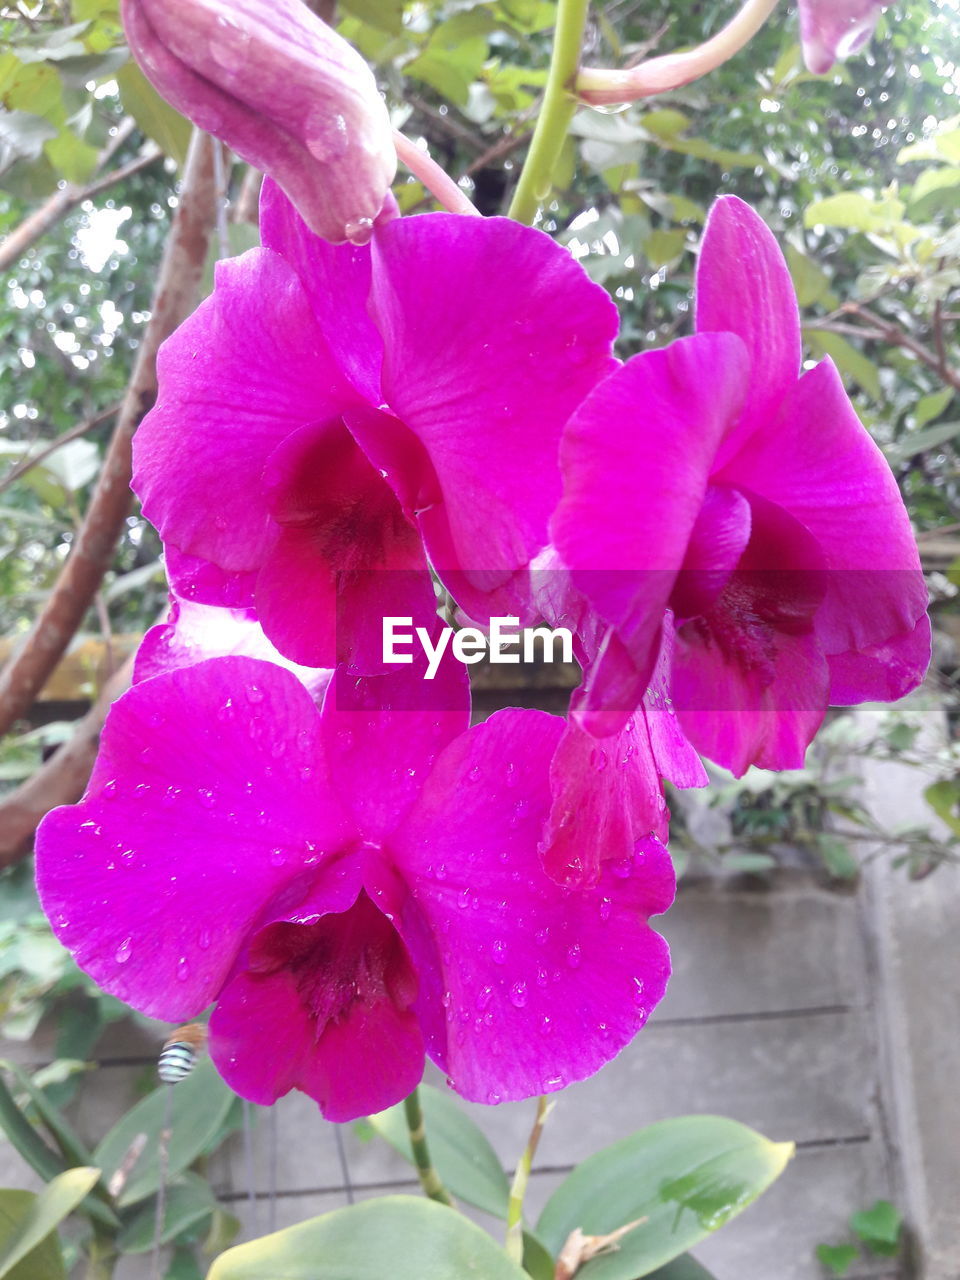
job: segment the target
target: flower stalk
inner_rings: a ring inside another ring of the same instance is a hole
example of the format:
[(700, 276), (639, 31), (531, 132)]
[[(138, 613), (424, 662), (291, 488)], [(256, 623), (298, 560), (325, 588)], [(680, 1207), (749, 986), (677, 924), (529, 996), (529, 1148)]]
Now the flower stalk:
[(508, 1203), (505, 1249), (508, 1256), (521, 1267), (523, 1258), (523, 1205), (535, 1154), (547, 1119), (555, 1104), (542, 1095), (538, 1099), (536, 1117), (525, 1149), (518, 1164), (511, 1187)]
[(454, 1200), (445, 1187), (432, 1163), (426, 1133), (425, 1121), (417, 1087), (404, 1100), (404, 1112), (408, 1128), (414, 1162), (423, 1191), (428, 1197), (448, 1206), (454, 1207)]
[(576, 86), (589, 0), (559, 0), (554, 44), (543, 103), (509, 213), (511, 218), (527, 225), (532, 225), (542, 204), (550, 194), (553, 176), (577, 105)]
[(649, 59), (632, 68), (618, 69), (587, 68), (581, 71), (576, 79), (576, 92), (581, 101), (594, 106), (624, 104), (683, 86), (717, 68), (741, 50), (762, 27), (777, 6), (778, 0), (746, 0), (739, 11), (723, 29), (710, 39), (690, 50)]
[(419, 146), (400, 132), (394, 130), (393, 137), (398, 158), (448, 212), (479, 216), (479, 212), (456, 182), (433, 159), (427, 150)]

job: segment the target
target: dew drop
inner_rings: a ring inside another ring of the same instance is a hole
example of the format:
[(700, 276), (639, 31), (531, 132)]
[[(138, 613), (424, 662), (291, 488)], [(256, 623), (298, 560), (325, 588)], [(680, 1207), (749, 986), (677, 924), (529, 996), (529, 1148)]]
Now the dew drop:
[(543, 1015), (540, 1022), (539, 1030), (541, 1035), (546, 1036), (552, 1034), (554, 1027), (552, 1020), (548, 1015)]
[(116, 950), (114, 957), (117, 964), (124, 964), (129, 960), (132, 953), (133, 941), (128, 935), (120, 944)]
[(607, 753), (602, 749), (598, 747), (591, 752), (591, 764), (596, 772), (601, 772), (605, 770), (608, 762)]
[(210, 930), (204, 927), (199, 933), (198, 938), (198, 945), (201, 950), (207, 950), (210, 948), (212, 941), (212, 936)]
[(582, 959), (580, 946), (576, 943), (569, 947), (566, 954), (567, 965), (572, 968), (579, 968)]
[(367, 244), (373, 235), (373, 219), (366, 217), (359, 217), (347, 221), (344, 227), (345, 236), (352, 244), (359, 245)]
[(544, 927), (536, 931), (534, 936), (537, 945), (543, 946), (547, 943), (549, 936), (549, 926), (544, 926)]
[(490, 1090), (487, 1095), (487, 1103), (490, 1105), (496, 1105), (500, 1103), (502, 1099), (502, 1095), (500, 1093)]
[(452, 996), (450, 990), (444, 990), (441, 996), (441, 1004), (446, 1010), (450, 1007), (452, 1000)]
[(469, 781), (475, 783), (479, 781), (481, 776), (481, 770), (479, 765), (474, 765), (469, 771), (467, 775)]
[(610, 898), (603, 898), (600, 903), (599, 911), (600, 919), (604, 923), (609, 920), (612, 909), (612, 904)]
[(493, 988), (489, 985), (483, 987), (478, 994), (476, 1002), (476, 1007), (481, 1012), (487, 1008), (493, 996)]
[(466, 909), (470, 904), (471, 894), (469, 888), (463, 888), (458, 896), (458, 900), (457, 904), (460, 909)]
[(181, 956), (177, 963), (176, 976), (179, 982), (186, 982), (190, 976), (190, 968), (188, 960), (185, 956)]
[(506, 944), (503, 940), (497, 940), (492, 943), (492, 954), (494, 963), (501, 965), (506, 962), (506, 953), (507, 949)]
[(117, 781), (114, 779), (105, 783), (102, 789), (102, 797), (105, 799), (111, 799), (115, 797), (117, 789)]
[(506, 783), (509, 788), (517, 785), (518, 779), (517, 771), (514, 762), (507, 762), (506, 769)]
[(201, 804), (206, 808), (212, 808), (216, 802), (216, 797), (215, 792), (211, 789), (199, 788), (197, 794)]
[(286, 858), (284, 850), (278, 847), (271, 850), (269, 857), (270, 864), (274, 867), (280, 868), (285, 864)]
[(526, 982), (521, 980), (513, 984), (509, 992), (511, 1003), (517, 1008), (522, 1008), (526, 1006), (528, 997)]
[(258, 704), (262, 702), (264, 698), (264, 694), (260, 687), (255, 684), (251, 684), (246, 687), (246, 694), (249, 701), (254, 704)]

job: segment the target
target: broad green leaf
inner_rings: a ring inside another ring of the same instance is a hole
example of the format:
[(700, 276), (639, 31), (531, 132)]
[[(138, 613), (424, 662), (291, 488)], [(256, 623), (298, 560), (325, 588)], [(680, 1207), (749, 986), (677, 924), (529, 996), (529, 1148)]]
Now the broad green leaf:
[(145, 1133), (148, 1139), (143, 1154), (135, 1166), (117, 1202), (122, 1207), (136, 1203), (155, 1193), (159, 1184), (159, 1139), (166, 1122), (167, 1090), (172, 1089), (172, 1134), (169, 1145), (168, 1177), (174, 1178), (189, 1166), (206, 1148), (225, 1122), (234, 1100), (234, 1095), (218, 1076), (209, 1058), (203, 1058), (189, 1076), (175, 1086), (161, 1086), (141, 1101), (114, 1126), (95, 1151), (94, 1156), (107, 1182), (123, 1162), (138, 1135)]
[(162, 98), (145, 78), (137, 65), (132, 60), (122, 67), (116, 76), (124, 108), (135, 120), (140, 129), (181, 167), (184, 162), (192, 131), (192, 125)]
[(939, 423), (919, 431), (907, 432), (886, 448), (887, 457), (893, 463), (900, 463), (920, 454), (950, 443), (960, 435), (960, 420), (952, 420), (947, 422)]
[(888, 1200), (878, 1200), (867, 1210), (856, 1213), (850, 1218), (850, 1226), (871, 1251), (886, 1256), (892, 1256), (898, 1251), (902, 1221), (900, 1213)]
[(647, 1280), (715, 1280), (714, 1276), (690, 1255), (684, 1255), (648, 1274)]
[[(58, 1238), (49, 1233), (44, 1240), (7, 1274), (6, 1280), (65, 1280), (66, 1271)], [(17, 1232), (20, 1226), (32, 1211), (37, 1197), (34, 1193), (17, 1190), (1, 1189), (0, 1194), (0, 1244), (6, 1244)]]
[(544, 1245), (534, 1233), (525, 1230), (523, 1234), (523, 1270), (534, 1280), (554, 1280), (555, 1270), (554, 1258)]
[(819, 1244), (815, 1251), (818, 1261), (835, 1276), (843, 1276), (857, 1259), (859, 1255), (856, 1245), (848, 1244), (835, 1245)]
[[(44, 144), (44, 153), (57, 172), (69, 183), (82, 184), (91, 176), (97, 166), (98, 151), (68, 129), (62, 129), (58, 135)], [(88, 444), (91, 442), (75, 441), (71, 442)]]
[[(471, 1118), (448, 1096), (426, 1084), (419, 1089), (431, 1157), (441, 1179), (453, 1195), (493, 1215), (505, 1218), (509, 1196), (509, 1183), (500, 1161), (487, 1139)], [(367, 1118), (374, 1129), (408, 1161), (413, 1162), (403, 1104)]]
[(585, 1264), (577, 1280), (636, 1280), (680, 1256), (753, 1202), (780, 1175), (794, 1152), (793, 1143), (774, 1143), (739, 1122), (714, 1116), (688, 1116), (656, 1123), (585, 1160), (563, 1182), (547, 1203), (535, 1231), (555, 1255), (575, 1228), (591, 1235), (605, 1235), (639, 1219), (645, 1220), (621, 1239), (618, 1250)]
[(811, 328), (805, 332), (810, 346), (818, 356), (828, 355), (832, 358), (840, 371), (856, 382), (875, 400), (882, 400), (882, 391), (877, 366), (839, 334)]
[(954, 395), (954, 387), (947, 386), (941, 390), (924, 396), (918, 401), (914, 411), (914, 426), (918, 429), (937, 418), (946, 409)]
[(804, 226), (809, 227), (820, 225), (866, 232), (885, 230), (902, 217), (904, 209), (902, 202), (894, 200), (878, 201), (855, 192), (847, 192), (828, 197), (809, 205), (804, 213)]
[(843, 840), (826, 833), (819, 833), (817, 837), (817, 848), (820, 856), (830, 874), (838, 879), (853, 880), (860, 874), (860, 864)]
[(670, 230), (657, 229), (651, 232), (643, 242), (643, 251), (651, 265), (658, 268), (669, 263), (683, 253), (686, 247), (686, 234), (682, 229)]
[(203, 1273), (196, 1260), (191, 1249), (176, 1249), (165, 1272), (164, 1280), (203, 1280)]
[(674, 109), (660, 109), (647, 112), (641, 117), (643, 129), (659, 138), (667, 139), (676, 138), (685, 132), (692, 124), (691, 118), (682, 112)]
[[(167, 1188), (161, 1236), (162, 1243), (169, 1243), (189, 1228), (197, 1225), (211, 1217), (216, 1207), (216, 1202), (208, 1183), (195, 1174), (187, 1172)], [(127, 1223), (117, 1238), (117, 1246), (122, 1252), (134, 1254), (148, 1251), (154, 1246), (156, 1223), (156, 1205), (151, 1201)]]
[(455, 1210), (423, 1198), (392, 1196), (357, 1204), (233, 1248), (215, 1259), (206, 1280), (339, 1280), (468, 1280), (525, 1280), (525, 1275), (487, 1234)]
[(910, 215), (915, 219), (925, 219), (933, 217), (938, 213), (953, 210), (960, 200), (960, 166), (953, 165), (924, 171), (913, 185), (910, 201)]
[(799, 306), (804, 308), (825, 300), (826, 295), (830, 294), (830, 280), (826, 273), (809, 257), (788, 243), (785, 252), (786, 259), (797, 295)]
[(777, 865), (777, 859), (768, 853), (750, 851), (727, 853), (723, 855), (722, 863), (724, 870), (738, 873), (749, 874), (763, 873), (774, 869)]
[(392, 34), (399, 34), (403, 28), (403, 0), (342, 0), (341, 8), (365, 23)]
[(952, 829), (955, 834), (960, 835), (960, 781), (944, 779), (929, 785), (924, 792), (924, 798), (939, 817)]
[(956, 116), (951, 123), (954, 127), (941, 127), (941, 131), (928, 138), (912, 144), (901, 150), (897, 157), (897, 162), (902, 165), (917, 160), (940, 160), (952, 165), (960, 165), (960, 128), (956, 127)]
[(51, 1134), (64, 1158), (75, 1165), (88, 1166), (93, 1163), (93, 1157), (73, 1127), (44, 1093), (42, 1086), (35, 1082), (15, 1064), (0, 1060), (0, 1067), (9, 1072), (28, 1095), (41, 1120)]
[[(12, 1280), (22, 1266), (55, 1231), (60, 1222), (76, 1209), (99, 1179), (101, 1173), (95, 1168), (80, 1167), (69, 1170), (53, 1179), (41, 1193), (31, 1197), (31, 1202), (25, 1213), (19, 1216), (12, 1231), (5, 1231), (0, 1246), (0, 1280)], [(34, 1271), (35, 1261), (30, 1261), (30, 1271), (22, 1271), (25, 1278), (28, 1274), (31, 1280), (40, 1280), (39, 1270)], [(7, 1223), (3, 1222), (0, 1231), (7, 1227)], [(2, 1196), (11, 1194), (3, 1191)]]

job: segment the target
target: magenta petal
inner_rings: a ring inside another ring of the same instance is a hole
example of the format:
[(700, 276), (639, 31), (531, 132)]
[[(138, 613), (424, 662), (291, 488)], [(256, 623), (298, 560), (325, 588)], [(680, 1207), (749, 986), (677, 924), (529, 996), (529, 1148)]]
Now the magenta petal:
[(294, 270), (275, 253), (260, 249), (218, 264), (216, 289), (162, 347), (158, 361), (159, 395), (157, 405), (144, 419), (134, 440), (134, 488), (142, 499), (144, 512), (165, 539), (183, 552), (209, 560), (226, 570), (254, 570), (273, 541), (267, 499), (260, 483), (266, 461), (279, 443), (300, 427), (334, 418), (354, 396), (327, 351), (307, 297)]
[(668, 812), (643, 713), (634, 715), (616, 736), (597, 739), (574, 723), (568, 723), (549, 766), (553, 803), (540, 846), (545, 872), (560, 883), (596, 885), (603, 861), (629, 865), (639, 839), (654, 835), (665, 842), (668, 837)]
[(134, 671), (134, 683), (181, 667), (195, 664), (212, 657), (240, 656), (260, 659), (288, 669), (302, 682), (315, 700), (321, 696), (331, 676), (331, 670), (299, 666), (285, 659), (268, 640), (252, 610), (233, 610), (198, 604), (173, 598), (167, 621), (156, 625), (147, 632), (137, 652)]
[(676, 617), (683, 619), (706, 612), (722, 591), (750, 540), (751, 514), (749, 501), (736, 490), (710, 484), (707, 489), (702, 506), (690, 535), (683, 567), (671, 595), (671, 604)]
[(399, 869), (439, 942), (447, 1023), (445, 1042), (435, 1035), (428, 1038), (428, 1051), (448, 1073), (454, 1088), (465, 1097), (490, 1103), (552, 1091), (595, 1072), (633, 1037), (664, 992), (669, 966), (667, 946), (645, 920), (670, 906), (675, 885), (669, 859), (660, 845), (649, 847), (616, 873), (604, 873), (596, 887), (572, 892), (549, 879), (541, 868), (537, 844), (550, 804), (549, 763), (563, 732), (563, 721), (539, 712), (508, 709), (459, 737), (440, 757), (420, 801), (391, 841)]
[[(833, 363), (827, 359), (800, 378), (771, 429), (756, 432), (716, 479), (759, 493), (787, 511), (818, 541), (828, 572), (828, 594), (817, 619), (817, 633), (827, 654), (851, 651), (911, 634), (927, 606), (927, 593), (907, 512), (888, 464), (854, 412)], [(926, 664), (922, 661), (916, 669), (915, 683), (922, 679)]]
[(182, 600), (229, 609), (249, 609), (253, 607), (257, 574), (255, 570), (243, 571), (227, 571), (204, 559), (186, 555), (179, 551), (170, 542), (164, 548), (165, 567), (172, 593)]
[(280, 188), (268, 176), (263, 183), (260, 207), (260, 231), (263, 246), (278, 253), (294, 268), (310, 301), (316, 322), (337, 364), (364, 398), (379, 402), (379, 383), (382, 343), (367, 309), (371, 277), (371, 252), (369, 246), (334, 245), (311, 232), (293, 205)]
[(331, 681), (322, 711), (324, 737), (334, 787), (343, 802), (353, 813), (368, 840), (381, 840), (390, 834), (419, 795), (437, 755), (468, 727), (470, 718), (469, 683), (466, 666), (447, 655), (432, 681), (424, 680), (424, 662), (392, 668), (388, 674), (358, 679), (341, 668)]
[(545, 545), (547, 520), (559, 496), (556, 456), (562, 425), (592, 385), (614, 367), (611, 353), (617, 314), (605, 292), (593, 284), (565, 250), (542, 233), (500, 218), (472, 219), (444, 213), (394, 220), (375, 235), (373, 312), (385, 344), (384, 399), (425, 448), (438, 481), (437, 495), (425, 495), (422, 528), (432, 560), (440, 571), (463, 569), (481, 591), (497, 587)]
[(662, 616), (705, 498), (713, 458), (724, 434), (736, 420), (748, 383), (748, 365), (742, 343), (733, 334), (701, 334), (631, 359), (589, 396), (565, 429), (561, 453), (565, 492), (552, 522), (553, 539), (578, 588), (605, 620), (614, 625), (645, 682), (656, 660)]
[(865, 46), (873, 32), (880, 13), (886, 6), (886, 0), (798, 0), (804, 63), (813, 74), (824, 74), (830, 70), (836, 60), (851, 56)]
[(415, 616), (417, 625), (430, 625), (436, 613), (435, 596), (418, 533), (405, 519), (396, 496), (340, 421), (301, 429), (286, 439), (271, 455), (264, 476), (264, 485), (272, 496), (271, 515), (280, 533), (259, 574), (256, 591), (257, 611), (266, 632), (281, 651), (295, 661), (311, 665), (333, 665), (343, 660), (362, 671), (383, 671), (381, 623), (383, 615)]
[(895, 702), (918, 685), (918, 675), (926, 671), (931, 655), (931, 623), (925, 613), (918, 622), (913, 632), (881, 644), (866, 647), (862, 651), (828, 655), (830, 674), (830, 689), (829, 698), (831, 705), (855, 705), (871, 701)]
[(266, 1106), (295, 1087), (315, 1098), (327, 1118), (341, 1123), (397, 1103), (419, 1083), (424, 1063), (424, 1042), (412, 1006), (418, 985), (404, 946), (394, 928), (363, 893), (345, 912), (321, 914), (314, 923), (276, 922), (259, 931), (246, 958), (248, 967), (230, 981), (219, 1000), (210, 1022), (211, 1054), (225, 1080), (242, 1096)]
[(41, 825), (37, 839), (37, 879), (42, 902), (57, 935), (82, 967), (103, 987), (145, 1013), (172, 1021), (196, 1015), (216, 996), (251, 925), (271, 899), (325, 852), (339, 848), (353, 831), (326, 783), (318, 714), (307, 691), (289, 672), (249, 658), (222, 658), (176, 670), (135, 685), (110, 711), (89, 789), (80, 804), (53, 810)]
[(770, 428), (783, 396), (791, 389), (799, 374), (802, 355), (799, 310), (790, 274), (775, 238), (756, 212), (736, 196), (722, 196), (713, 203), (704, 231), (696, 279), (696, 331), (737, 333), (747, 348), (751, 369), (749, 388), (743, 408), (742, 431)]

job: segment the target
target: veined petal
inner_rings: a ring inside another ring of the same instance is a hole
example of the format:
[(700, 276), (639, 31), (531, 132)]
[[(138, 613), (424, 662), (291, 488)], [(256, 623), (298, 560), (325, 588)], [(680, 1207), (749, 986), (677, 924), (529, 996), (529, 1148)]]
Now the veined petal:
[(459, 737), (439, 758), (420, 800), (390, 842), (398, 868), (439, 943), (446, 1027), (428, 1032), (427, 1051), (447, 1072), (455, 1089), (467, 1098), (491, 1103), (555, 1090), (595, 1072), (633, 1037), (664, 992), (669, 965), (666, 943), (646, 924), (646, 917), (668, 908), (675, 888), (667, 853), (659, 845), (638, 853), (628, 866), (603, 874), (595, 887), (571, 892), (544, 875), (536, 847), (550, 804), (549, 762), (563, 732), (563, 721), (539, 712), (508, 709)]
[(102, 736), (100, 753), (86, 795), (79, 805), (56, 809), (42, 822), (37, 839), (37, 876), (41, 900), (59, 938), (97, 983), (143, 1012), (172, 1021), (197, 1015), (217, 995), (250, 928), (277, 894), (293, 892), (315, 864), (352, 837), (353, 828), (327, 782), (318, 712), (306, 690), (291, 673), (250, 658), (222, 658), (175, 670), (135, 685), (111, 710)]
[(930, 661), (931, 649), (931, 626), (929, 617), (924, 613), (912, 632), (859, 651), (828, 655), (830, 674), (830, 705), (845, 706), (874, 701), (893, 702), (904, 696), (917, 686)]
[(775, 238), (757, 213), (736, 196), (723, 196), (715, 201), (709, 213), (702, 240), (696, 278), (696, 331), (737, 333), (748, 351), (750, 376), (739, 429), (727, 440), (723, 457), (735, 449), (739, 440), (755, 431), (768, 435), (782, 398), (790, 391), (799, 374), (802, 355), (799, 310), (790, 274)]
[(354, 396), (326, 347), (308, 299), (293, 268), (272, 251), (255, 248), (240, 258), (218, 263), (215, 291), (162, 347), (158, 360), (158, 404), (145, 418), (134, 439), (134, 489), (142, 499), (144, 512), (165, 539), (187, 555), (200, 556), (227, 570), (255, 570), (274, 541), (267, 498), (260, 481), (268, 459), (279, 443), (300, 427), (333, 419)]
[[(715, 479), (760, 494), (787, 511), (811, 533), (819, 545), (828, 574), (827, 596), (817, 618), (817, 634), (827, 655), (853, 651), (911, 635), (927, 606), (927, 593), (907, 512), (888, 464), (854, 412), (833, 363), (828, 359), (803, 375), (785, 401), (777, 421), (768, 430), (755, 433)], [(919, 683), (927, 666), (925, 658), (917, 664), (914, 683)]]
[(656, 660), (663, 614), (704, 501), (713, 460), (726, 431), (735, 423), (748, 383), (749, 368), (743, 345), (735, 335), (710, 333), (682, 339), (665, 348), (634, 357), (590, 395), (565, 428), (561, 452), (565, 491), (552, 522), (553, 537), (563, 562), (571, 568), (574, 583), (602, 618), (614, 626), (645, 684)]
[[(383, 399), (423, 445), (436, 478), (434, 493), (425, 492), (418, 515), (431, 559), (439, 571), (462, 569), (479, 592), (493, 590), (526, 564), (547, 541), (547, 519), (560, 494), (556, 458), (562, 425), (592, 385), (615, 367), (610, 351), (616, 330), (616, 309), (563, 248), (541, 233), (500, 218), (470, 219), (442, 213), (395, 220), (374, 237), (373, 315), (385, 342)], [(470, 603), (459, 601), (473, 616), (480, 616)]]

